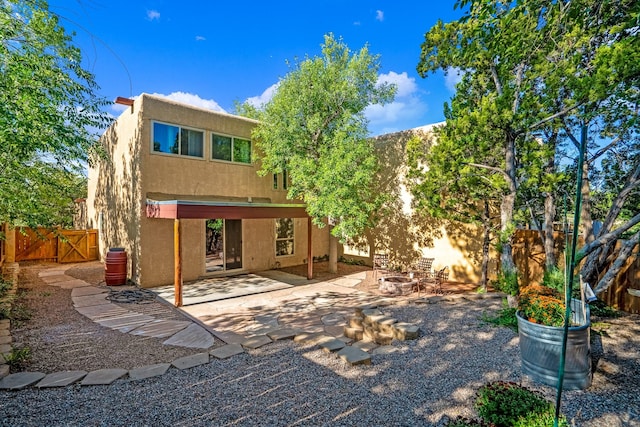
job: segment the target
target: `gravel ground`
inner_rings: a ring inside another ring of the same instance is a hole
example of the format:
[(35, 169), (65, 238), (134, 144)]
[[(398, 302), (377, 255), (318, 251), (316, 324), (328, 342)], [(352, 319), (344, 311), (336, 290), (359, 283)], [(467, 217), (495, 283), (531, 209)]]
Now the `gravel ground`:
[[(31, 349), (32, 357), (22, 370), (48, 373), (69, 370), (94, 370), (106, 368), (118, 368), (129, 369), (150, 364), (170, 362), (180, 357), (197, 353), (203, 350), (163, 345), (164, 339), (131, 335), (103, 327), (77, 312), (72, 305), (71, 290), (45, 284), (38, 276), (38, 272), (53, 265), (39, 264), (21, 266), (19, 281), (19, 296), (18, 304), (26, 315), (23, 320), (12, 322), (11, 332), (15, 346), (26, 346)], [(156, 301), (148, 304), (118, 304), (124, 308), (163, 319), (187, 320), (182, 314), (170, 305)], [(104, 267), (99, 263), (88, 263), (83, 266), (74, 267), (65, 273), (70, 276), (81, 279), (98, 286), (104, 285)], [(215, 345), (222, 345), (221, 340)]]
[[(520, 375), (517, 334), (510, 330), (486, 324), (479, 320), (483, 313), (491, 313), (499, 308), (499, 302), (482, 301), (387, 307), (385, 312), (403, 321), (419, 323), (423, 335), (415, 341), (399, 342), (385, 348), (388, 354), (374, 354), (371, 366), (349, 367), (333, 355), (291, 342), (278, 342), (227, 360), (212, 360), (209, 364), (183, 371), (171, 369), (164, 376), (139, 381), (119, 380), (110, 386), (83, 387), (73, 386), (60, 389), (29, 389), (18, 392), (0, 392), (0, 426), (68, 425), (73, 426), (267, 426), (302, 425), (361, 426), (440, 426), (459, 415), (474, 417), (472, 407), (475, 391), (487, 381), (506, 380), (515, 381), (536, 389), (553, 399), (555, 395), (553, 388), (536, 386)], [(594, 326), (594, 355), (598, 366), (592, 387), (585, 391), (564, 392), (562, 409), (575, 426), (640, 426), (639, 398), (640, 394), (640, 328), (637, 316), (628, 316)]]

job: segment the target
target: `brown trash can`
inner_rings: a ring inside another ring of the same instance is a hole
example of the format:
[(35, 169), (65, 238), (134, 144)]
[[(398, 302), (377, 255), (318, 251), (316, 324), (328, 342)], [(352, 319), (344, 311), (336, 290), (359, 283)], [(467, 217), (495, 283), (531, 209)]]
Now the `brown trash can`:
[(127, 254), (124, 248), (110, 248), (106, 255), (105, 264), (105, 280), (107, 285), (110, 286), (125, 285), (127, 281)]

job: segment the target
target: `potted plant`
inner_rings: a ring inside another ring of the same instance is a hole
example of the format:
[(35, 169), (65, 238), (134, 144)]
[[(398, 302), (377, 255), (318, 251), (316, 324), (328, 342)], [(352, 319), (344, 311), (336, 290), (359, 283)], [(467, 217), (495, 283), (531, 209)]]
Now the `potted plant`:
[[(517, 316), (522, 367), (523, 373), (529, 376), (535, 381), (551, 386), (557, 386), (563, 339), (566, 304), (564, 297), (558, 290), (544, 285), (530, 285), (520, 290)], [(563, 388), (568, 389), (585, 389), (591, 384), (590, 323), (588, 306), (578, 299), (570, 300), (572, 314), (568, 331)]]

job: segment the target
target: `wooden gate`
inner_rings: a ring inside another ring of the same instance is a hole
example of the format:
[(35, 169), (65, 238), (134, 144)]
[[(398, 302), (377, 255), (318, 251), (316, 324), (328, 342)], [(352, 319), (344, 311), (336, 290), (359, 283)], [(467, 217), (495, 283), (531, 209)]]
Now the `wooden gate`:
[(39, 229), (21, 228), (16, 230), (15, 247), (16, 262), (25, 261), (51, 261), (61, 263), (84, 262), (98, 259), (97, 236), (97, 230), (69, 230), (37, 228)]

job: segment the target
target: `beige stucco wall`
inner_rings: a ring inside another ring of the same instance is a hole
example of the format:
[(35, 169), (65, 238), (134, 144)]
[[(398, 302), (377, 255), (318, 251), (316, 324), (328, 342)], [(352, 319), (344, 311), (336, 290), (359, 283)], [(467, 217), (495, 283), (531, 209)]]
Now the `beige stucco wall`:
[(99, 251), (103, 259), (110, 247), (124, 247), (128, 254), (128, 277), (136, 279), (139, 274), (140, 245), (139, 228), (142, 212), (140, 208), (140, 202), (142, 198), (141, 177), (139, 161), (139, 151), (137, 141), (141, 131), (138, 119), (141, 115), (139, 102), (133, 110), (128, 108), (104, 133), (101, 140), (106, 156), (96, 160), (88, 170), (87, 225), (99, 230)]
[[(405, 184), (406, 168), (406, 144), (415, 135), (426, 141), (426, 147), (436, 142), (432, 132), (433, 125), (377, 137), (375, 141), (377, 152), (383, 169), (378, 177), (379, 191), (390, 193), (392, 201), (386, 205), (381, 213), (381, 221), (375, 229), (368, 232), (369, 246), (376, 249), (370, 253), (369, 263), (374, 252), (390, 253), (391, 263), (402, 266), (410, 266), (421, 257), (435, 258), (433, 268), (438, 269), (449, 266), (450, 280), (455, 281), (475, 283), (479, 282), (481, 274), (482, 244), (482, 233), (479, 227), (463, 224), (458, 222), (432, 218), (416, 213), (411, 207), (412, 197)], [(489, 268), (495, 268), (495, 260)]]
[[(250, 165), (211, 160), (211, 133), (250, 139), (252, 127), (257, 123), (253, 120), (190, 106), (144, 94), (135, 100), (133, 108), (125, 110), (103, 136), (103, 143), (110, 159), (101, 161), (89, 170), (89, 196), (87, 200), (88, 215), (95, 227), (102, 223), (100, 250), (103, 257), (109, 247), (124, 246), (129, 255), (129, 277), (144, 288), (172, 283), (174, 274), (174, 220), (146, 218), (146, 199), (148, 194), (163, 194), (195, 198), (199, 197), (261, 200), (273, 203), (291, 203), (286, 198), (286, 191), (281, 189), (274, 190), (272, 176), (258, 177), (259, 163), (255, 162)], [(307, 259), (307, 219), (295, 219), (295, 252), (293, 256), (275, 258), (275, 219), (243, 220), (243, 271), (257, 271), (273, 268), (278, 261), (281, 266), (301, 264)], [(158, 153), (152, 151), (152, 130), (154, 121), (181, 126), (204, 131), (204, 159)], [(199, 220), (181, 220), (182, 270), (184, 281), (194, 280), (205, 274), (205, 219)], [(328, 237), (325, 230), (314, 228), (313, 234), (314, 256), (328, 254)]]

